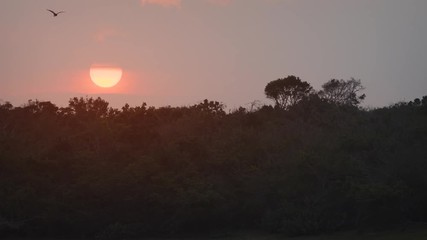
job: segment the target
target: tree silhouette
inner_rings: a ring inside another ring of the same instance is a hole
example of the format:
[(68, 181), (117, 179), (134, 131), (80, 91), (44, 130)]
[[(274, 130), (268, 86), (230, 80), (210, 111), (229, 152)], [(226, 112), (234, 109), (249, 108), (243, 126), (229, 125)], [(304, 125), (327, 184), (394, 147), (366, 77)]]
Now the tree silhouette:
[(71, 99), (70, 98), (68, 108), (64, 109), (63, 108), (63, 112), (79, 116), (100, 118), (101, 117), (105, 117), (107, 116), (109, 111), (109, 106), (108, 108), (109, 103), (99, 97), (95, 99), (86, 97), (86, 98), (81, 97), (79, 98), (75, 97)]
[(210, 101), (206, 99), (202, 102), (191, 107), (191, 108), (203, 113), (208, 114), (219, 116), (224, 116), (225, 114), (224, 108), (225, 108), (224, 104), (221, 103), (217, 101)]
[(366, 96), (365, 94), (357, 95), (366, 88), (364, 88), (361, 83), (361, 80), (357, 80), (353, 78), (349, 80), (342, 80), (332, 79), (321, 86), (323, 89), (319, 93), (320, 97), (331, 103), (334, 103), (340, 105), (346, 105), (355, 106), (359, 105)]
[(144, 103), (135, 107), (126, 105), (119, 109), (110, 108), (105, 100), (98, 98), (71, 98), (68, 107), (59, 108), (49, 102), (30, 101), (23, 106), (15, 107), (7, 102), (0, 102), (0, 236), (12, 239), (26, 237), (128, 239), (149, 236), (187, 235), (247, 229), (284, 233), (290, 235), (315, 234), (347, 229), (360, 230), (365, 226), (377, 228), (389, 223), (427, 221), (427, 161), (427, 131), (426, 116), (427, 96), (413, 100), (413, 105), (400, 103), (390, 107), (371, 109), (341, 107), (321, 99), (316, 92), (305, 96), (312, 89), (294, 76), (270, 83), (276, 85), (278, 106), (287, 110), (279, 112), (269, 105), (247, 111), (242, 107), (235, 111), (225, 112), (222, 102), (204, 100), (191, 106), (155, 108)]
[(292, 75), (285, 78), (275, 80), (268, 83), (265, 88), (265, 93), (267, 97), (274, 100), (277, 107), (284, 109), (288, 109), (289, 107), (294, 105), (304, 98), (308, 96), (313, 90), (309, 83), (299, 80), (301, 79)]
[(2, 110), (7, 111), (12, 109), (13, 107), (13, 105), (8, 101), (4, 102), (0, 102), (0, 110)]

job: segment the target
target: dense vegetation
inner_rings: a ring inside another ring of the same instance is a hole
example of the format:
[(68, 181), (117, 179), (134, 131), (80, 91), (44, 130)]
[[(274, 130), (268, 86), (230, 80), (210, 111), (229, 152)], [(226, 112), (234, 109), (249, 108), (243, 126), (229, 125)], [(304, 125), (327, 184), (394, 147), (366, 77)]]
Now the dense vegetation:
[[(25, 106), (15, 107), (7, 102), (0, 103), (0, 235), (41, 236), (62, 236), (112, 238), (252, 229), (286, 233), (290, 235), (311, 234), (338, 230), (385, 226), (413, 221), (427, 221), (427, 97), (382, 108), (370, 110), (357, 107), (364, 95), (349, 94), (351, 99), (335, 100), (327, 89), (332, 84), (341, 87), (351, 83), (362, 89), (359, 81), (353, 79), (348, 81), (331, 80), (319, 93), (304, 87), (304, 94), (290, 104), (280, 105), (283, 101), (276, 101), (276, 106), (264, 106), (250, 110), (240, 108), (227, 113), (221, 103), (207, 100), (193, 106), (153, 108), (145, 104), (135, 107), (125, 106), (121, 109), (110, 108), (105, 100), (98, 98), (72, 98), (67, 107), (59, 108), (50, 102), (30, 101)], [(281, 94), (282, 85), (278, 90), (266, 89), (266, 95), (273, 99)], [(279, 86), (283, 79), (275, 81)]]

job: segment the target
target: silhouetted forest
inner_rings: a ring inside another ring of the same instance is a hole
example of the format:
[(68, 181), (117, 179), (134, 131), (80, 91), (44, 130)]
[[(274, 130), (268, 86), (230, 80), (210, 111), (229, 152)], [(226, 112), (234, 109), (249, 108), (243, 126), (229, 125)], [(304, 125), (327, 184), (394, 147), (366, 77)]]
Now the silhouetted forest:
[(360, 80), (332, 80), (324, 84), (319, 92), (293, 75), (268, 83), (265, 90), (266, 96), (274, 101), (274, 105), (253, 106), (249, 109), (241, 108), (228, 111), (222, 103), (206, 100), (191, 106), (154, 108), (144, 104), (134, 107), (126, 105), (119, 109), (109, 108), (109, 103), (100, 98), (71, 98), (67, 107), (58, 107), (51, 102), (31, 101), (22, 106), (13, 106), (7, 102), (0, 103), (0, 236), (12, 236), (97, 237), (103, 239), (127, 237), (190, 234), (251, 229), (295, 235), (314, 234), (349, 229), (378, 228), (427, 221), (427, 97), (376, 109), (365, 109), (359, 106), (365, 97)]

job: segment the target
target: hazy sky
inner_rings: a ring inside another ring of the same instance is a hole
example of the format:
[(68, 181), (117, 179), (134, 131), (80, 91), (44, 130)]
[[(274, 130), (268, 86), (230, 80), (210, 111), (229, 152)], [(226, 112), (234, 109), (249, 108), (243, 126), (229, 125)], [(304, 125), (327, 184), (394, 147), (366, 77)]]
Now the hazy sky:
[[(69, 98), (75, 96), (101, 96), (117, 108), (127, 102), (134, 106), (144, 102), (156, 106), (170, 105), (174, 106), (194, 104), (204, 99), (221, 101), (231, 108), (244, 105), (255, 100), (270, 103), (264, 96), (264, 87), (270, 81), (290, 75), (295, 75), (308, 82), (316, 89), (331, 78), (346, 79), (353, 77), (361, 80), (366, 87), (367, 98), (364, 106), (383, 106), (403, 100), (409, 101), (427, 94), (427, 0), (36, 0), (0, 0), (0, 99), (10, 101), (15, 105), (21, 105), (29, 99), (49, 100), (61, 106), (66, 104)], [(89, 69), (94, 64), (121, 67), (124, 72), (121, 82), (111, 89), (103, 89), (95, 86), (90, 80)], [(54, 19), (47, 8), (67, 11)]]

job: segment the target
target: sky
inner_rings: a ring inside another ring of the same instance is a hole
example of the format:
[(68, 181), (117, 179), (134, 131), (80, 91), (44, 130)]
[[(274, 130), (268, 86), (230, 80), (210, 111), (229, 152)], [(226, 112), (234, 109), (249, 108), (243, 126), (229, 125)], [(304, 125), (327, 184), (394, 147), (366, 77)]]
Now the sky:
[[(223, 102), (229, 108), (245, 107), (257, 100), (263, 103), (272, 104), (264, 95), (264, 88), (268, 82), (291, 75), (297, 76), (319, 90), (322, 84), (331, 79), (360, 79), (365, 87), (366, 99), (363, 105), (369, 107), (382, 107), (401, 101), (408, 101), (427, 95), (427, 0), (71, 0), (0, 0), (0, 100), (9, 101), (16, 106), (25, 104), (29, 99), (52, 102), (60, 106), (66, 106), (70, 98), (77, 96), (102, 97), (114, 107), (121, 107), (126, 103), (135, 106), (145, 102), (150, 106), (181, 106), (195, 104), (205, 99)], [(94, 66), (108, 66), (122, 69), (122, 79), (116, 86), (109, 88), (98, 87), (91, 81), (90, 70)], [(46, 9), (66, 11), (54, 18)]]

